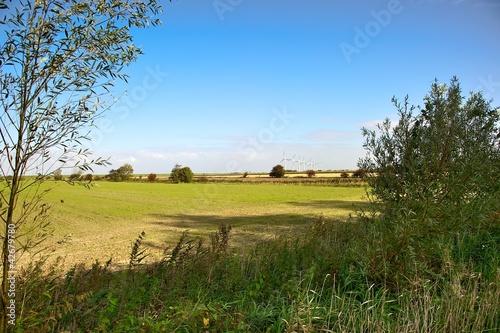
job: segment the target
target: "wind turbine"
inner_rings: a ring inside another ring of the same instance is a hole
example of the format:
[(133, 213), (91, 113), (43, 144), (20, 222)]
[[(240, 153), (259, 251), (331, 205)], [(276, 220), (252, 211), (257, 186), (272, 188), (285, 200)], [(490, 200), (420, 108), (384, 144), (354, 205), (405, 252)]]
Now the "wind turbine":
[(299, 171), (303, 171), (305, 170), (305, 162), (304, 157), (301, 157), (300, 161), (299, 162), (299, 163), (302, 168), (302, 170), (300, 170), (300, 168), (299, 167)]
[(286, 161), (288, 160), (285, 156), (285, 151), (283, 151), (283, 157), (281, 161), (280, 160), (280, 164), (283, 163), (284, 168), (286, 171)]
[(291, 158), (292, 166), (292, 170), (295, 170), (295, 162), (297, 162), (297, 160), (295, 160), (295, 156), (297, 155), (295, 155)]

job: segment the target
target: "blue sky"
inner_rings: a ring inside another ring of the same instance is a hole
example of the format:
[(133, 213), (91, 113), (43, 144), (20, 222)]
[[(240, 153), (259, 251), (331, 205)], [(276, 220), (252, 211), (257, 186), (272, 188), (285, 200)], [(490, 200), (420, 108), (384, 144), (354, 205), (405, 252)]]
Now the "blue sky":
[(229, 172), (267, 172), (285, 156), (318, 163), (317, 169), (354, 169), (359, 158), (365, 155), (360, 127), (370, 127), (386, 118), (395, 119), (396, 110), (390, 102), (393, 95), (401, 99), (408, 94), (412, 104), (420, 105), (434, 78), (446, 83), (455, 75), (459, 78), (465, 95), (472, 90), (480, 90), (498, 106), (500, 99), (500, 1), (436, 0), (345, 1), (245, 0), (175, 0), (164, 3), (163, 26), (133, 32), (136, 43), (142, 47), (145, 54), (125, 71), (131, 76), (128, 84), (117, 82), (114, 94), (122, 97), (97, 124), (90, 147), (97, 156), (111, 157), (112, 166), (107, 169), (95, 168), (96, 173), (103, 173), (129, 162), (137, 173), (168, 173), (176, 163), (188, 166), (196, 173)]

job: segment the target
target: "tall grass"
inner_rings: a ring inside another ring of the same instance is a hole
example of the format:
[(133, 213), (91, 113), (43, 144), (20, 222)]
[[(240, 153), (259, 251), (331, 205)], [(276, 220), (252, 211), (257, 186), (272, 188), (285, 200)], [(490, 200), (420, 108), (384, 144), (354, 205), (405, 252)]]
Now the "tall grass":
[[(440, 270), (418, 272), (401, 269), (396, 283), (389, 278), (390, 271), (384, 271), (387, 267), (394, 268), (390, 262), (372, 266), (374, 258), (385, 260), (379, 251), (391, 246), (372, 247), (378, 234), (370, 232), (370, 226), (360, 221), (339, 221), (320, 218), (311, 225), (307, 233), (296, 237), (281, 237), (261, 242), (249, 251), (237, 254), (229, 248), (231, 227), (222, 225), (206, 239), (183, 234), (177, 242), (166, 249), (164, 258), (153, 264), (144, 265), (138, 260), (148, 253), (143, 241), (148, 235), (141, 234), (131, 248), (130, 265), (121, 271), (112, 270), (110, 264), (97, 262), (91, 267), (75, 266), (64, 274), (55, 274), (56, 267), (48, 267), (42, 263), (35, 264), (20, 275), (18, 320), (13, 332), (491, 332), (500, 330), (500, 304), (500, 235), (498, 227), (475, 234), (460, 234), (456, 243), (443, 243), (438, 252)], [(413, 262), (421, 267), (423, 263)]]

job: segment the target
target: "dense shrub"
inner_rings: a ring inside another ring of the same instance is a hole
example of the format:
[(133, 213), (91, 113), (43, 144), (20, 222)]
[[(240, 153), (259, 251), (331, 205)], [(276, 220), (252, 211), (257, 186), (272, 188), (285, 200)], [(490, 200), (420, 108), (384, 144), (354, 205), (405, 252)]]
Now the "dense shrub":
[(73, 173), (68, 177), (69, 181), (78, 181), (82, 179), (83, 177), (82, 178), (82, 173), (80, 172), (78, 173)]
[(174, 182), (181, 183), (191, 183), (193, 180), (194, 175), (192, 171), (189, 167), (183, 167), (180, 165), (176, 165), (172, 170), (170, 176), (170, 180)]
[(62, 169), (58, 168), (60, 169), (55, 170), (53, 174), (54, 178), (54, 180), (58, 180), (57, 181), (63, 180), (62, 171)]
[(278, 164), (279, 165), (274, 166), (269, 174), (270, 177), (276, 178), (280, 178), (284, 177), (285, 173), (285, 170), (283, 166)]
[(349, 177), (348, 173), (344, 172), (342, 172), (341, 174), (340, 172), (340, 177), (343, 178), (348, 178)]
[(353, 178), (364, 178), (364, 177), (366, 173), (365, 169), (361, 168), (359, 168), (359, 169), (353, 172), (352, 175)]
[(148, 181), (152, 182), (156, 181), (157, 177), (158, 176), (154, 173), (150, 173), (148, 176)]
[(467, 100), (463, 97), (458, 79), (453, 78), (449, 86), (436, 82), (432, 84), (430, 92), (424, 99), (424, 108), (410, 106), (407, 97), (403, 103), (392, 99), (400, 118), (395, 126), (388, 120), (378, 125), (376, 130), (362, 129), (365, 140), (364, 146), (368, 154), (357, 166), (367, 171), (368, 193), (373, 207), (368, 220), (371, 251), (367, 254), (369, 270), (378, 274), (381, 281), (392, 280), (395, 285), (422, 278), (431, 279), (446, 266), (448, 259), (442, 248), (458, 245), (460, 235), (469, 233), (473, 236), (499, 222), (494, 216), (500, 209), (500, 156), (498, 130), (500, 114), (480, 93), (471, 93)]
[(309, 178), (311, 178), (315, 176), (316, 174), (316, 172), (314, 170), (310, 169), (311, 170), (307, 170), (306, 173)]
[(125, 164), (119, 168), (115, 170), (111, 170), (107, 177), (110, 181), (120, 182), (121, 181), (125, 181), (129, 179), (133, 174), (133, 169), (131, 165), (129, 164)]

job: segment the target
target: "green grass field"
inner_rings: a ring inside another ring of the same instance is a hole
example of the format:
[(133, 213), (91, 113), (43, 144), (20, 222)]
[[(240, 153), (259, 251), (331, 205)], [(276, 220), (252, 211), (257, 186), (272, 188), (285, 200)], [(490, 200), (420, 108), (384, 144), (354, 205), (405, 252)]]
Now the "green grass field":
[(242, 248), (264, 238), (301, 232), (321, 215), (328, 217), (345, 218), (352, 212), (366, 204), (363, 200), (364, 187), (342, 187), (306, 186), (282, 184), (187, 184), (98, 182), (90, 189), (80, 186), (72, 186), (65, 183), (48, 181), (43, 185), (55, 187), (43, 199), (52, 205), (51, 221), (55, 233), (48, 243), (53, 258), (60, 256), (65, 258), (64, 263), (65, 268), (79, 262), (107, 261), (112, 256), (114, 263), (126, 263), (133, 242), (141, 231), (145, 231), (150, 261), (160, 258), (166, 248), (174, 245), (184, 230), (193, 235), (206, 235), (217, 230), (221, 223), (233, 226), (231, 242), (233, 248)]

